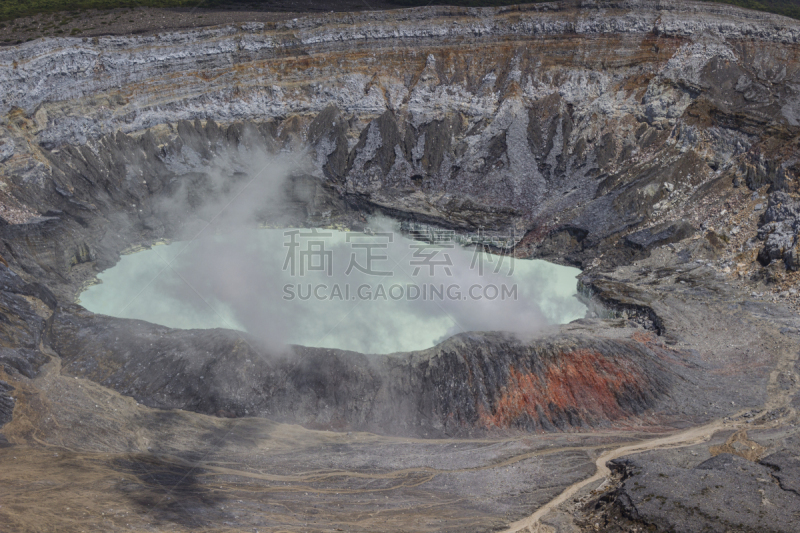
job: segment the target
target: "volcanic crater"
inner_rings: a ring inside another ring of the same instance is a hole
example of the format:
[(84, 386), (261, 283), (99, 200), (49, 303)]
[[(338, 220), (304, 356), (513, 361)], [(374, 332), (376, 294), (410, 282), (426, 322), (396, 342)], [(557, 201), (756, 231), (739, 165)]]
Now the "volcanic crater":
[[(800, 452), (797, 412), (800, 402), (800, 324), (797, 283), (800, 206), (797, 176), (800, 109), (800, 24), (788, 18), (713, 3), (631, 0), (619, 2), (559, 2), (497, 8), (440, 7), (320, 14), (126, 36), (45, 38), (0, 49), (0, 502), (3, 531), (165, 530), (262, 531), (797, 531), (800, 497), (792, 484)], [(506, 242), (485, 249), (520, 261), (535, 258), (582, 268), (576, 290), (590, 306), (588, 317), (521, 335), (502, 330), (461, 332), (426, 350), (377, 356), (324, 347), (274, 346), (260, 336), (227, 329), (178, 329), (92, 313), (76, 303), (80, 293), (125, 254), (202, 233), (224, 235), (243, 212), (252, 227), (365, 229), (373, 216)], [(267, 186), (252, 162), (288, 161), (284, 174)]]

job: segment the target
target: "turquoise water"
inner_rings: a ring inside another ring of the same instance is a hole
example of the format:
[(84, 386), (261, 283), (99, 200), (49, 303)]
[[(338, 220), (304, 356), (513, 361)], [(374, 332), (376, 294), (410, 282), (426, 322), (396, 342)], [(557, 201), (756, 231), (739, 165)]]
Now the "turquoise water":
[(369, 234), (324, 230), (250, 229), (192, 241), (179, 241), (124, 256), (117, 265), (99, 275), (100, 282), (81, 293), (79, 302), (92, 312), (119, 317), (139, 319), (175, 328), (227, 328), (245, 331), (275, 346), (287, 343), (352, 350), (367, 353), (388, 353), (428, 348), (458, 332), (501, 330), (527, 334), (550, 324), (565, 323), (585, 316), (586, 308), (575, 296), (578, 270), (537, 260), (521, 260), (484, 254), (445, 240), (436, 246), (410, 239), (390, 230)]

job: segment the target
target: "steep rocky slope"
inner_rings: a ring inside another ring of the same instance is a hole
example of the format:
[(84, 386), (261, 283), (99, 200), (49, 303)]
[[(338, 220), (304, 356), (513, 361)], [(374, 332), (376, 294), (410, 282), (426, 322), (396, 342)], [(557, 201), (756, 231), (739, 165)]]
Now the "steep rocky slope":
[[(552, 4), (495, 10), (438, 9), (332, 15), (271, 24), (256, 24), (134, 38), (63, 39), (32, 42), (1, 53), (3, 112), (9, 116), (2, 138), (7, 179), (40, 182), (43, 189), (21, 202), (31, 206), (49, 192), (54, 158), (84, 172), (106, 172), (98, 158), (112, 144), (126, 148), (117, 131), (135, 135), (145, 154), (180, 134), (178, 122), (187, 119), (183, 132), (216, 143), (217, 124), (250, 120), (267, 121), (281, 146), (311, 144), (315, 174), (350, 198), (466, 229), (481, 225), (503, 233), (514, 231), (543, 246), (582, 263), (582, 249), (613, 239), (635, 226), (674, 219), (691, 209), (710, 185), (732, 179), (756, 188), (768, 183), (790, 188), (794, 177), (793, 131), (797, 123), (796, 25), (780, 17), (719, 6), (630, 2), (607, 7)], [(159, 168), (140, 168), (137, 159), (127, 162), (126, 180), (163, 177)], [(6, 209), (22, 218), (35, 214), (8, 197)], [(178, 161), (201, 166), (189, 141)], [(66, 144), (78, 143), (85, 148), (57, 152)]]
[[(799, 319), (783, 305), (755, 301), (762, 292), (794, 284), (797, 241), (797, 137), (800, 130), (800, 25), (788, 19), (719, 5), (646, 1), (574, 2), (494, 9), (435, 8), (318, 16), (155, 35), (41, 40), (0, 50), (0, 241), (0, 344), (0, 422), (9, 450), (61, 446), (77, 454), (78, 466), (101, 452), (122, 455), (96, 464), (98, 476), (139, 475), (138, 501), (125, 486), (109, 487), (109, 499), (145, 523), (150, 512), (180, 528), (198, 526), (166, 500), (174, 496), (206, 525), (225, 527), (225, 522), (305, 529), (312, 499), (276, 512), (258, 494), (277, 490), (263, 471), (272, 465), (320, 498), (324, 527), (348, 525), (337, 490), (374, 496), (385, 489), (397, 497), (391, 526), (365, 518), (357, 528), (490, 529), (523, 517), (588, 470), (599, 446), (726, 417), (732, 428), (750, 422), (752, 428), (793, 431), (800, 385), (797, 367)], [(219, 201), (219, 181), (235, 192), (223, 211), (251, 213), (250, 224), (361, 227), (370, 212), (490, 237), (494, 252), (543, 257), (582, 266), (581, 292), (603, 309), (602, 315), (546, 331), (524, 341), (497, 333), (465, 333), (426, 351), (382, 357), (293, 346), (288, 354), (227, 330), (181, 331), (89, 313), (73, 303), (81, 288), (125, 253), (160, 240), (225, 229), (225, 220), (202, 209)], [(389, 451), (405, 437), (463, 437), (513, 450), (514, 463), (554, 443), (569, 457), (503, 482), (504, 452), (466, 455), (435, 472), (418, 465), (401, 487), (378, 487), (361, 479), (406, 479), (410, 459), (396, 460)], [(319, 448), (308, 447), (289, 460), (266, 449), (290, 447), (298, 427), (274, 426), (260, 418), (316, 429), (377, 432), (374, 450), (350, 449), (359, 437), (341, 433), (341, 454), (318, 459)], [(253, 162), (266, 153), (294, 160), (289, 177), (273, 189), (248, 189), (263, 173)], [(185, 478), (209, 491), (210, 484), (189, 474), (232, 466), (215, 472), (237, 496), (236, 512), (224, 513), (221, 501), (182, 485)], [(25, 530), (22, 510), (42, 506), (11, 480), (9, 522)], [(222, 443), (235, 429), (223, 417), (234, 417), (251, 429), (213, 452), (189, 437), (204, 427)], [(672, 528), (655, 513), (632, 516), (618, 496), (613, 507), (636, 525)], [(773, 439), (763, 452), (796, 453), (796, 439)], [(328, 473), (307, 480), (303, 456)], [(71, 467), (30, 462), (59, 477)], [(486, 469), (497, 485), (481, 486), (479, 469)], [(350, 508), (369, 513), (378, 508), (375, 501)], [(429, 509), (433, 496), (454, 506)], [(547, 490), (529, 492), (539, 475)], [(775, 529), (790, 520), (774, 514)], [(151, 495), (155, 484), (170, 489)]]
[[(250, 337), (244, 343), (238, 334), (225, 330), (186, 332), (103, 317), (86, 317), (86, 312), (60, 309), (50, 331), (52, 347), (62, 357), (62, 372), (88, 377), (156, 408), (177, 408), (230, 416), (259, 416), (316, 427), (370, 430), (382, 433), (430, 436), (469, 434), (496, 428), (518, 428), (530, 431), (604, 426), (616, 420), (648, 411), (670, 388), (672, 377), (660, 359), (668, 355), (639, 342), (560, 337), (530, 346), (511, 338), (482, 334), (457, 336), (426, 352), (377, 359), (346, 351), (295, 347), (291, 353), (274, 356)], [(218, 354), (228, 354), (222, 361)]]

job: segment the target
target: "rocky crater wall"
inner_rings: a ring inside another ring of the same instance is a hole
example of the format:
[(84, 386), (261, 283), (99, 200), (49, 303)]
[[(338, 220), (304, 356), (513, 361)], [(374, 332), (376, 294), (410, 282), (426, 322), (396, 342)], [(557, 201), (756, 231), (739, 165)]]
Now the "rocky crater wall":
[[(259, 213), (259, 222), (287, 225), (342, 225), (356, 229), (368, 212), (515, 239), (515, 255), (544, 257), (589, 269), (584, 286), (622, 314), (629, 312), (674, 344), (682, 337), (669, 327), (681, 321), (668, 289), (630, 288), (628, 278), (611, 282), (611, 271), (668, 245), (686, 241), (705, 226), (708, 195), (724, 187), (795, 194), (799, 100), (798, 25), (789, 19), (707, 4), (643, 2), (583, 3), (475, 10), (448, 8), (306, 17), (272, 25), (244, 25), (148, 36), (36, 41), (0, 51), (3, 120), (0, 126), (0, 257), (18, 277), (9, 293), (8, 345), (37, 351), (42, 341), (63, 359), (64, 371), (86, 376), (156, 407), (189, 409), (231, 417), (254, 413), (313, 426), (440, 434), (490, 430), (545, 430), (596, 427), (641, 416), (674, 403), (682, 417), (707, 417), (710, 409), (681, 399), (724, 389), (729, 377), (699, 378), (692, 372), (720, 364), (707, 354), (627, 340), (594, 323), (585, 334), (560, 334), (526, 344), (491, 335), (453, 339), (431, 351), (367, 362), (364, 355), (303, 349), (302, 363), (243, 346), (228, 332), (180, 332), (88, 314), (72, 303), (81, 287), (127, 252), (207, 221), (194, 211), (178, 218), (158, 202), (180, 192), (199, 205), (208, 199), (210, 166), (224, 160), (230, 186), (243, 181), (243, 162), (252, 152), (295, 154), (298, 163), (284, 185), (278, 208)], [(664, 269), (653, 275), (706, 288), (709, 282)], [(691, 250), (712, 254), (725, 246), (706, 235)], [(155, 361), (182, 377), (166, 380), (146, 370)], [(336, 385), (320, 379), (322, 367), (342, 377)], [(765, 354), (754, 369), (754, 381), (765, 379)], [(207, 387), (197, 385), (213, 374), (226, 378)], [(709, 288), (690, 297), (712, 301)], [(259, 370), (241, 375), (248, 359)], [(751, 399), (764, 391), (736, 392)], [(215, 346), (204, 358), (201, 345)], [(128, 335), (120, 345), (116, 330)]]
[[(793, 150), (800, 113), (797, 23), (789, 19), (705, 3), (645, 2), (564, 3), (497, 9), (446, 8), (304, 17), (271, 25), (249, 24), (146, 36), (35, 41), (0, 51), (2, 177), (10, 187), (2, 191), (8, 219), (22, 221), (46, 214), (57, 201), (42, 198), (57, 190), (72, 202), (94, 203), (87, 196), (73, 198), (61, 175), (72, 171), (96, 181), (92, 173), (107, 172), (118, 188), (143, 200), (168, 166), (173, 177), (199, 171), (221, 136), (237, 136), (231, 124), (255, 123), (275, 150), (309, 150), (307, 173), (361, 207), (380, 209), (465, 230), (485, 229), (517, 238), (523, 254), (537, 253), (584, 266), (593, 249), (619, 243), (632, 230), (681, 219), (702, 223), (692, 210), (704, 188), (728, 180), (757, 189), (766, 184), (785, 191), (795, 188), (797, 154)], [(636, 252), (625, 246), (610, 253), (618, 263), (628, 261)], [(131, 159), (132, 148), (145, 154)]]

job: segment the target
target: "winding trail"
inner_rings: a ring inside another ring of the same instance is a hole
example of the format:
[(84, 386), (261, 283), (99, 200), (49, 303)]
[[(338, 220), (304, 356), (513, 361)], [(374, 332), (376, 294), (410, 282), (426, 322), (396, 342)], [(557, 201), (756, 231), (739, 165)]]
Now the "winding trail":
[(537, 532), (536, 527), (542, 517), (577, 493), (580, 489), (595, 481), (609, 476), (611, 472), (605, 463), (622, 456), (636, 454), (659, 448), (682, 447), (709, 440), (715, 432), (726, 427), (721, 420), (717, 420), (706, 425), (693, 428), (664, 437), (649, 440), (639, 443), (612, 449), (600, 455), (596, 461), (596, 473), (590, 477), (572, 484), (556, 497), (538, 509), (530, 516), (509, 525), (502, 533)]

